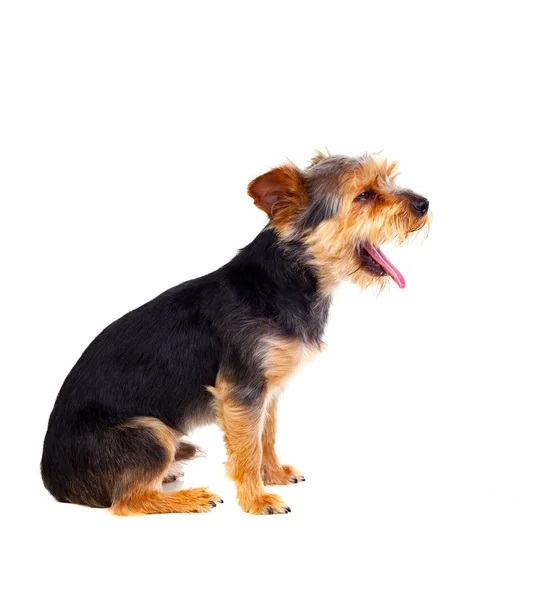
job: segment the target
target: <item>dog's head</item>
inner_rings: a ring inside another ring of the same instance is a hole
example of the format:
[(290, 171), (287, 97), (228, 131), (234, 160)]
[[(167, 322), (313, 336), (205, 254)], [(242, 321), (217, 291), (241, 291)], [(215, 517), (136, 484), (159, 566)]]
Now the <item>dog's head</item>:
[(380, 245), (392, 241), (404, 242), (410, 234), (429, 226), (428, 201), (422, 196), (395, 184), (396, 165), (377, 155), (365, 155), (358, 157), (319, 154), (313, 158), (309, 167), (302, 171), (292, 164), (286, 164), (260, 176), (249, 184), (248, 191), (257, 206), (269, 215), (271, 224), (283, 240), (299, 240), (304, 244), (312, 264), (316, 267), (323, 288), (328, 290), (344, 279), (349, 279), (363, 287), (375, 283), (384, 284), (388, 275), (402, 288), (405, 284), (403, 276), (381, 251)]

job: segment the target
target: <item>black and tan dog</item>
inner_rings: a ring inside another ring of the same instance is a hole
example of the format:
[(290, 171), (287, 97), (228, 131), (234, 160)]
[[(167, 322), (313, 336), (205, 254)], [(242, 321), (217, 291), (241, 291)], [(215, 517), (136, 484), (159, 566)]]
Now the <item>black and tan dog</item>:
[(196, 425), (215, 422), (224, 430), (227, 453), (227, 473), (236, 483), (239, 503), (244, 510), (256, 514), (286, 513), (290, 510), (280, 496), (269, 493), (264, 486), (295, 483), (305, 478), (293, 467), (280, 464), (275, 452), (276, 414), (279, 393), (288, 377), (310, 355), (319, 351), (334, 288), (346, 278), (363, 287), (392, 278), (401, 288), (406, 284), (401, 274), (379, 249), (382, 243), (403, 239), (428, 224), (428, 200), (394, 183), (396, 165), (376, 155), (353, 157), (317, 154), (305, 171), (287, 163), (251, 181), (248, 190), (256, 205), (270, 216), (268, 226), (226, 265), (212, 273), (173, 288), (109, 325), (87, 348), (65, 380), (51, 415), (43, 449), (42, 474), (46, 487), (58, 501), (110, 508), (116, 514), (207, 512), (221, 499), (204, 488), (162, 493), (161, 484), (180, 475), (180, 462), (194, 457), (197, 448), (184, 438)]

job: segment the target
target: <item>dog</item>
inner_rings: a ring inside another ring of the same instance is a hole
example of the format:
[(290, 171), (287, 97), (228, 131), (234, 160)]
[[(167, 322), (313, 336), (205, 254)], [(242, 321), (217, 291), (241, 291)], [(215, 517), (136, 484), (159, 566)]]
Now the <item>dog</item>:
[(187, 437), (194, 427), (215, 422), (222, 428), (227, 453), (226, 472), (235, 483), (241, 508), (251, 514), (279, 514), (291, 511), (281, 497), (268, 492), (264, 486), (294, 484), (305, 480), (295, 467), (281, 464), (275, 452), (277, 405), (283, 385), (299, 365), (320, 350), (333, 292), (339, 283), (348, 279), (363, 288), (392, 280), (403, 289), (404, 277), (379, 247), (388, 241), (401, 241), (429, 225), (428, 200), (395, 184), (397, 165), (374, 153), (356, 157), (317, 153), (304, 170), (288, 162), (254, 179), (248, 186), (248, 194), (268, 217), (268, 225), (226, 265), (205, 276), (178, 285), (112, 323), (90, 344), (64, 381), (51, 414), (44, 442), (41, 470), (45, 486), (58, 501), (107, 508), (117, 515), (208, 512), (222, 500), (205, 487), (163, 493), (161, 484), (181, 476), (181, 465), (199, 452)]

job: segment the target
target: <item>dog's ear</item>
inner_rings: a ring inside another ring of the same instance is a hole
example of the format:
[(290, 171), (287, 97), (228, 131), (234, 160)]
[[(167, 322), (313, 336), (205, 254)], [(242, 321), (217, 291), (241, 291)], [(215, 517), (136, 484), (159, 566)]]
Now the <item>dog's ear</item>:
[(306, 203), (306, 197), (303, 174), (298, 168), (291, 164), (285, 164), (266, 173), (251, 181), (248, 187), (248, 193), (253, 199), (256, 206), (265, 212), (274, 220), (282, 215), (287, 216), (286, 212), (295, 211)]

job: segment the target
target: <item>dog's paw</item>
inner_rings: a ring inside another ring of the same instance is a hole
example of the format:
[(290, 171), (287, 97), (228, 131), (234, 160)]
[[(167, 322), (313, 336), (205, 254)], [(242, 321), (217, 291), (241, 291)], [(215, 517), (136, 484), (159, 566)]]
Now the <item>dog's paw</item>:
[(192, 489), (182, 490), (174, 493), (180, 498), (180, 502), (187, 510), (182, 512), (209, 512), (212, 508), (216, 507), (218, 503), (223, 503), (223, 500), (216, 494), (210, 491), (206, 488), (190, 488)]
[(240, 502), (242, 508), (247, 512), (253, 514), (283, 514), (291, 512), (291, 510), (280, 496), (273, 494), (263, 494), (261, 496), (250, 498)]
[(280, 465), (276, 468), (265, 467), (263, 474), (263, 481), (265, 485), (283, 485), (294, 484), (300, 482), (305, 481), (305, 477), (295, 468), (289, 465)]

